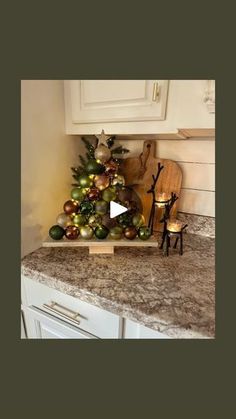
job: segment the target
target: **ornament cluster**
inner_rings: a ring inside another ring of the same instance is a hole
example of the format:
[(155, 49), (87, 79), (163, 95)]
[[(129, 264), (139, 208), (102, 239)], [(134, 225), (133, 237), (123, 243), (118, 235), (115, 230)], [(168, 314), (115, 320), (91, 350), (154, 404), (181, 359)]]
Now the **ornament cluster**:
[[(68, 240), (73, 240), (79, 237), (83, 239), (88, 240), (94, 237), (101, 240), (109, 237), (114, 240), (118, 240), (124, 237), (130, 240), (138, 237), (142, 240), (147, 240), (151, 235), (151, 231), (145, 224), (145, 219), (141, 212), (141, 207), (140, 202), (137, 196), (131, 188), (125, 186), (125, 181), (124, 176), (120, 174), (120, 166), (121, 160), (114, 156), (125, 153), (129, 151), (120, 146), (113, 149), (114, 141), (114, 137), (109, 137), (106, 141), (107, 145), (102, 144), (94, 146), (87, 140), (83, 138), (87, 151), (86, 155), (87, 161), (84, 157), (80, 156), (81, 166), (76, 168), (72, 168), (73, 176), (77, 183), (73, 185), (71, 192), (71, 198), (64, 203), (63, 212), (59, 214), (56, 220), (56, 224), (51, 227), (49, 231), (50, 237), (55, 240), (60, 240), (65, 236)], [(110, 218), (109, 214), (110, 208), (110, 201), (114, 201), (128, 208), (128, 211), (114, 218)]]

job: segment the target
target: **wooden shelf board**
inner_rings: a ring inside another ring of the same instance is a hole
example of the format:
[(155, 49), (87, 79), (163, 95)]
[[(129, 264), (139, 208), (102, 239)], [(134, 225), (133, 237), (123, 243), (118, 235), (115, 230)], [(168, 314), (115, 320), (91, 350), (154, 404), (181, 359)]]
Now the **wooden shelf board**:
[(75, 240), (69, 240), (65, 238), (57, 241), (52, 239), (49, 237), (42, 243), (43, 247), (104, 247), (108, 246), (119, 247), (158, 247), (158, 243), (156, 237), (151, 237), (148, 241), (143, 241), (137, 237), (133, 240), (124, 239), (116, 240), (107, 239), (103, 240), (95, 239), (88, 240), (84, 240), (79, 238)]

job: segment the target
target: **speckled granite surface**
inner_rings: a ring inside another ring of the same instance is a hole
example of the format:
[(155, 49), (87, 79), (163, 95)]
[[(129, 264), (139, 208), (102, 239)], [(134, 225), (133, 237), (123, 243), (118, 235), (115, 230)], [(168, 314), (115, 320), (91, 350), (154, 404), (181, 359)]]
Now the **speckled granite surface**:
[(184, 234), (184, 253), (181, 257), (174, 249), (170, 249), (170, 256), (164, 258), (160, 249), (152, 248), (116, 248), (115, 255), (88, 255), (88, 248), (41, 248), (25, 257), (22, 261), (22, 273), (32, 279), (87, 302), (103, 308), (166, 334), (173, 338), (213, 338), (215, 331), (215, 244), (212, 238), (189, 234)]
[(177, 218), (179, 219), (188, 225), (187, 229), (189, 233), (201, 235), (209, 237), (215, 237), (215, 219), (214, 217), (210, 217), (184, 213), (179, 212)]

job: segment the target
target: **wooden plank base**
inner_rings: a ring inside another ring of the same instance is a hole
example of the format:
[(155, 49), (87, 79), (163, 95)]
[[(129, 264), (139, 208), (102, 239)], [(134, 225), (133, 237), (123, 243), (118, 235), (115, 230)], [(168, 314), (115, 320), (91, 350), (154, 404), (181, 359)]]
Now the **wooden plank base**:
[(93, 239), (87, 241), (79, 238), (75, 240), (69, 240), (65, 238), (58, 240), (54, 240), (49, 237), (42, 243), (43, 247), (89, 247), (89, 254), (109, 254), (114, 255), (114, 248), (117, 247), (158, 247), (157, 237), (152, 236), (149, 240), (143, 241), (138, 238), (133, 239), (135, 240), (121, 239), (116, 241), (111, 239), (101, 240), (93, 238)]
[(89, 246), (89, 254), (114, 254), (114, 246)]

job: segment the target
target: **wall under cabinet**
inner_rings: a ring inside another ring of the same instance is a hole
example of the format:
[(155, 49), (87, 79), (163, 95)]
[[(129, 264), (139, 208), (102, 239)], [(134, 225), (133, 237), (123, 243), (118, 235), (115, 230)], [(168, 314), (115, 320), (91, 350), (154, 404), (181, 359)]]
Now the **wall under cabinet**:
[[(215, 215), (215, 140), (207, 138), (193, 138), (184, 140), (156, 140), (156, 156), (176, 161), (180, 166), (183, 172), (183, 180), (180, 200), (179, 205), (179, 210), (183, 212), (214, 217)], [(130, 150), (129, 157), (136, 156), (142, 152), (143, 146), (143, 140), (137, 140), (122, 136), (122, 140), (120, 136), (118, 141)], [(150, 135), (147, 139), (151, 139)]]
[(43, 239), (47, 236), (49, 226), (55, 223), (57, 214), (63, 211), (63, 204), (68, 197), (72, 178), (70, 168), (78, 160), (79, 148), (83, 148), (77, 137), (65, 135), (64, 95), (63, 80), (23, 80), (21, 86), (21, 204), (22, 251), (23, 256), (41, 246)]

